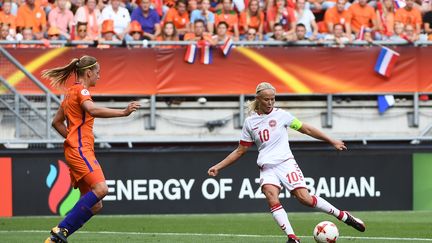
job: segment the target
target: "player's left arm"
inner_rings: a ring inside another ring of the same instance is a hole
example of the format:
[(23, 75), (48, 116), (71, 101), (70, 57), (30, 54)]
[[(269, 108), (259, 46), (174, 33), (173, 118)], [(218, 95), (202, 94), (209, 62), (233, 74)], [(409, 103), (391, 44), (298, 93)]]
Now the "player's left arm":
[(67, 133), (67, 128), (65, 124), (65, 117), (64, 112), (62, 107), (60, 106), (52, 122), (52, 125), (58, 133), (62, 135), (65, 139), (67, 137), (68, 131)]
[(82, 108), (92, 116), (92, 117), (103, 118), (121, 117), (128, 116), (133, 112), (139, 109), (140, 105), (139, 102), (135, 101), (129, 103), (127, 107), (124, 109), (114, 109), (98, 106), (91, 100), (85, 100), (82, 104)]
[(330, 137), (320, 130), (308, 124), (300, 122), (297, 118), (295, 118), (290, 127), (302, 133), (317, 139), (320, 140), (325, 141), (329, 143), (334, 146), (337, 150), (346, 150), (347, 148), (344, 142), (340, 140), (336, 139), (334, 139)]

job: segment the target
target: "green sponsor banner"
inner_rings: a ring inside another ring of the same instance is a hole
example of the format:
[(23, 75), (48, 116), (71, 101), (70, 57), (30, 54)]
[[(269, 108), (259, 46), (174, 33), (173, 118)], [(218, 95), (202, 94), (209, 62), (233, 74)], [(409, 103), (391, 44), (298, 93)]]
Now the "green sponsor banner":
[(432, 210), (432, 153), (414, 153), (413, 156), (413, 209), (416, 210)]

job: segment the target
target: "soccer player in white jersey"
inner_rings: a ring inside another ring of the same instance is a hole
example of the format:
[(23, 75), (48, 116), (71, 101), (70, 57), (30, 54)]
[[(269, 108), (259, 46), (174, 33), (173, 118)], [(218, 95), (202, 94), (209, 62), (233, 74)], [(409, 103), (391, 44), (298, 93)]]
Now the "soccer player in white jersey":
[(289, 146), (287, 128), (289, 127), (302, 133), (312, 137), (329, 143), (334, 146), (336, 150), (345, 150), (347, 149), (343, 141), (332, 138), (328, 136), (318, 129), (314, 127), (302, 122), (288, 112), (274, 107), (275, 99), (275, 89), (270, 83), (262, 82), (256, 88), (256, 99), (249, 104), (249, 110), (251, 114), (245, 121), (243, 128), (240, 142), (238, 147), (224, 159), (217, 164), (211, 167), (208, 171), (209, 176), (217, 176), (220, 170), (232, 164), (247, 152), (248, 148), (255, 143), (257, 145), (259, 153), (257, 163), (260, 168), (260, 181), (261, 189), (265, 196), (270, 208), (270, 210), (275, 220), (288, 237), (288, 242), (301, 242), (296, 236), (290, 223), (286, 212), (279, 201), (279, 195), (281, 188), (281, 184), (304, 205), (314, 208), (334, 216), (345, 223), (362, 232), (365, 232), (365, 225), (361, 220), (354, 217), (346, 211), (339, 210), (324, 199), (318, 196), (310, 195), (305, 183), (304, 176), (300, 168), (296, 162)]

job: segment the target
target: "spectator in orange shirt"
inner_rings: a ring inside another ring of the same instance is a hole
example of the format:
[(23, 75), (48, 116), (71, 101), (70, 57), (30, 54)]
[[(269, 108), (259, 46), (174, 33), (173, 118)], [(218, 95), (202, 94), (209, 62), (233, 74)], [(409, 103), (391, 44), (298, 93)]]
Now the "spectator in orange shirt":
[(8, 24), (9, 28), (10, 26), (10, 33), (9, 33), (12, 37), (15, 36), (16, 32), (16, 16), (14, 16), (11, 12), (12, 4), (11, 0), (4, 0), (2, 7), (2, 11), (0, 11), (0, 23), (3, 23)]
[(216, 14), (216, 18), (215, 22), (218, 27), (219, 22), (224, 22), (229, 25), (228, 26), (228, 31), (231, 35), (234, 34), (234, 39), (237, 40), (239, 39), (239, 22), (238, 15), (232, 8), (233, 5), (232, 0), (222, 0), (222, 9), (217, 11)]
[(239, 30), (241, 35), (247, 33), (248, 28), (253, 28), (257, 30), (257, 36), (258, 34), (260, 40), (262, 40), (263, 36), (264, 18), (264, 14), (259, 7), (259, 1), (257, 0), (250, 0), (247, 8), (244, 12), (240, 13), (240, 21), (239, 26), (240, 26)]
[(195, 21), (194, 26), (194, 32), (192, 33), (188, 33), (184, 36), (184, 40), (187, 41), (197, 41), (204, 40), (213, 45), (217, 44), (217, 42), (213, 39), (211, 34), (207, 32), (205, 32), (205, 24), (203, 20), (199, 19)]
[(290, 33), (294, 32), (296, 23), (296, 19), (294, 9), (287, 6), (287, 4), (286, 0), (276, 0), (274, 6), (268, 8), (267, 13), (267, 19), (271, 31), (274, 32), (274, 25), (277, 23), (281, 25), (285, 31), (289, 32)]
[[(345, 28), (346, 32), (347, 33), (351, 33), (351, 25), (350, 24), (348, 20), (349, 18), (349, 14), (347, 10), (345, 10), (345, 8), (346, 0), (337, 0), (336, 5), (326, 11), (324, 16), (325, 28), (322, 32), (333, 34), (334, 30), (334, 25), (339, 24), (340, 24)], [(347, 36), (351, 36), (351, 34), (350, 35)]]
[(404, 24), (404, 25), (408, 25), (409, 24), (415, 26), (415, 28), (416, 34), (420, 34), (421, 31), (422, 19), (420, 11), (416, 8), (414, 8), (414, 1), (412, 0), (406, 0), (406, 6), (403, 8), (398, 9), (395, 14), (395, 22), (400, 22)]
[(351, 5), (349, 9), (348, 8), (349, 14), (349, 19), (351, 26), (352, 31), (357, 35), (358, 35), (361, 28), (363, 26), (369, 30), (371, 31), (375, 31), (379, 30), (379, 27), (378, 27), (376, 14), (374, 8), (367, 4), (367, 0), (358, 0), (358, 2)]
[[(168, 41), (179, 41), (179, 37), (177, 31), (173, 22), (165, 22), (162, 29), (161, 34), (156, 37), (156, 41), (161, 41), (159, 42)], [(169, 49), (173, 48), (177, 48), (180, 46), (172, 45), (157, 45), (156, 48)]]
[(189, 15), (187, 11), (187, 0), (178, 0), (176, 3), (175, 8), (170, 8), (165, 17), (164, 22), (173, 22), (176, 28), (179, 35), (179, 36), (183, 37), (186, 33), (190, 31), (189, 24), (190, 24)]
[(26, 0), (24, 4), (19, 7), (17, 15), (16, 24), (18, 30), (20, 33), (22, 29), (27, 28), (31, 28), (34, 35), (36, 39), (42, 39), (44, 36), (44, 34), (47, 30), (47, 25), (46, 16), (44, 10), (40, 6), (35, 4), (35, 0)]
[(376, 12), (377, 16), (377, 22), (379, 26), (381, 33), (385, 36), (389, 37), (393, 35), (394, 29), (394, 7), (393, 0), (382, 0), (377, 3), (377, 8)]

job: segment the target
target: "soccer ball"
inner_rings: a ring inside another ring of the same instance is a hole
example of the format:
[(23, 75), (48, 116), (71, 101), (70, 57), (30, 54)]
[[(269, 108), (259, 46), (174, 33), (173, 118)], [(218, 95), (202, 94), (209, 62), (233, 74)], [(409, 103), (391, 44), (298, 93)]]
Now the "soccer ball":
[(315, 226), (313, 233), (314, 238), (317, 243), (335, 243), (339, 236), (339, 232), (338, 229), (335, 224), (329, 221), (323, 221), (321, 222)]

